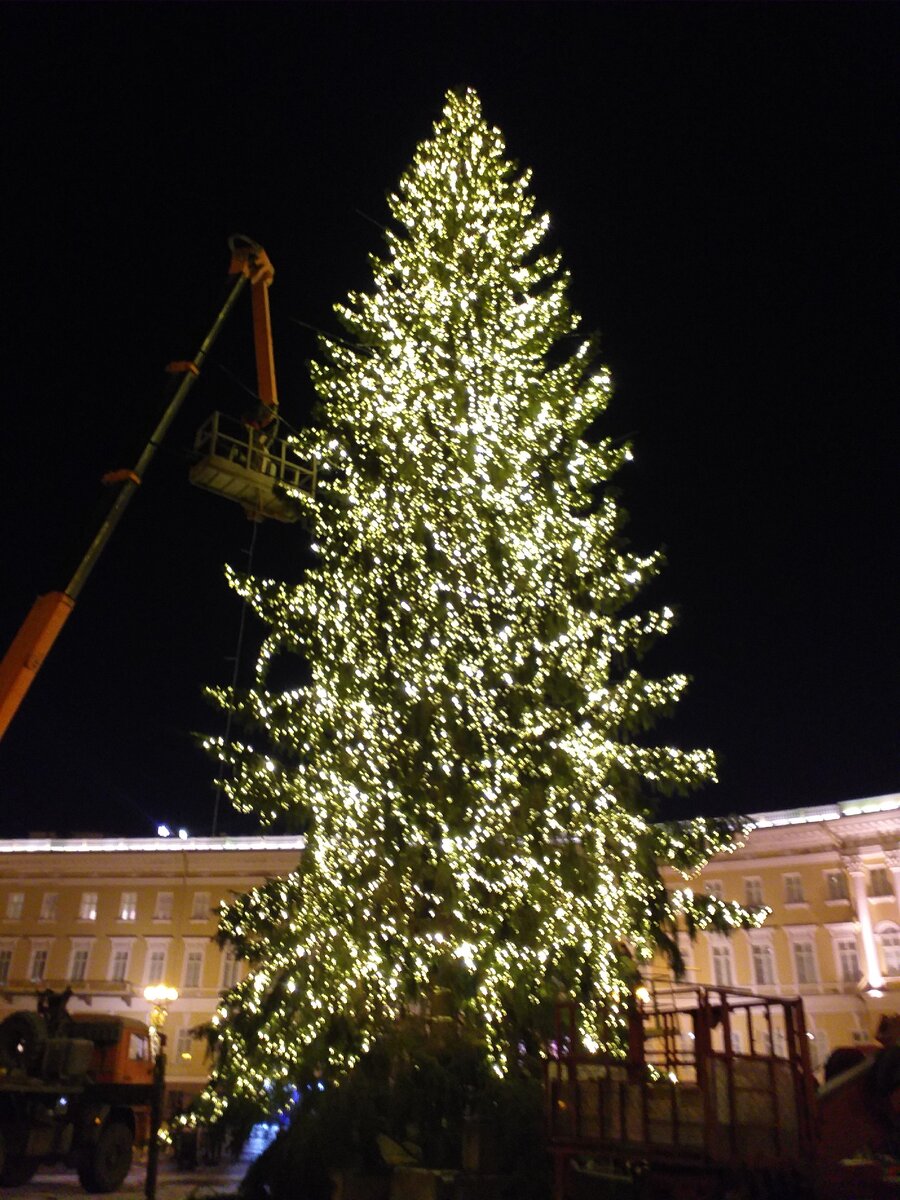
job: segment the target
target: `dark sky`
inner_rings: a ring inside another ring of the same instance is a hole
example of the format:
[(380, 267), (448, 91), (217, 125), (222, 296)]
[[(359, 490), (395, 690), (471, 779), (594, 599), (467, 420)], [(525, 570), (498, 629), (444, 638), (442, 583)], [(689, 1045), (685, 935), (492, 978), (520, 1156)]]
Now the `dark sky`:
[[(224, 293), (228, 234), (245, 231), (266, 245), (278, 272), (271, 295), (283, 412), (296, 425), (306, 418), (312, 394), (304, 369), (315, 343), (307, 325), (335, 329), (330, 305), (369, 282), (366, 254), (379, 248), (385, 196), (438, 114), (446, 88), (472, 83), (515, 157), (534, 168), (534, 188), (574, 277), (573, 295), (588, 328), (597, 328), (618, 389), (604, 428), (633, 437), (638, 461), (619, 480), (637, 547), (665, 546), (670, 565), (648, 598), (680, 607), (683, 623), (645, 664), (651, 674), (685, 669), (696, 681), (662, 739), (717, 748), (721, 786), (667, 812), (744, 811), (822, 803), (897, 790), (897, 165), (899, 12), (894, 5), (369, 4), (3, 6), (4, 318), (0, 642), (8, 643), (36, 593), (65, 586), (109, 498), (97, 481), (106, 469), (131, 465), (161, 410), (165, 363), (192, 356)], [(254, 383), (247, 307), (237, 313), (0, 749), (0, 837), (36, 830), (150, 834), (161, 820), (209, 832), (214, 767), (193, 744), (191, 730), (222, 730), (200, 687), (230, 677), (240, 607), (221, 579), (223, 562), (242, 563), (251, 531), (240, 509), (189, 487), (185, 468), (194, 430), (214, 407), (240, 414), (246, 399), (231, 376)], [(265, 524), (258, 533), (258, 569), (297, 579), (305, 558), (298, 527)], [(224, 830), (254, 828), (226, 813)], [(261, 633), (252, 623), (245, 648), (249, 657)]]

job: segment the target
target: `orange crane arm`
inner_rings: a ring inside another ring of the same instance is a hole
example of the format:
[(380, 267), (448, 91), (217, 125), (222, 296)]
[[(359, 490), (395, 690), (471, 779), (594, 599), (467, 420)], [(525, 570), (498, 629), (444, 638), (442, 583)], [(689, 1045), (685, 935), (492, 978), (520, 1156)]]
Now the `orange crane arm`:
[(0, 665), (0, 734), (1, 738), (29, 688), (47, 653), (52, 646), (74, 606), (75, 601), (63, 592), (53, 592), (38, 597), (28, 614)]
[(250, 239), (235, 235), (230, 241), (232, 256), (229, 274), (245, 276), (250, 282), (257, 384), (257, 391), (261, 404), (259, 411), (245, 423), (252, 428), (265, 428), (276, 418), (278, 407), (271, 320), (268, 291), (274, 278), (274, 269), (265, 251)]
[(87, 579), (145, 474), (158, 447), (194, 382), (224, 322), (245, 285), (251, 283), (258, 382), (263, 408), (257, 428), (262, 428), (274, 419), (277, 411), (268, 291), (274, 271), (265, 251), (249, 238), (233, 237), (230, 241), (232, 260), (229, 274), (236, 278), (221, 309), (192, 361), (170, 364), (169, 371), (181, 379), (164, 412), (133, 469), (111, 472), (104, 477), (106, 482), (121, 485), (112, 505), (65, 590), (38, 596), (0, 665), (0, 740), (74, 606)]

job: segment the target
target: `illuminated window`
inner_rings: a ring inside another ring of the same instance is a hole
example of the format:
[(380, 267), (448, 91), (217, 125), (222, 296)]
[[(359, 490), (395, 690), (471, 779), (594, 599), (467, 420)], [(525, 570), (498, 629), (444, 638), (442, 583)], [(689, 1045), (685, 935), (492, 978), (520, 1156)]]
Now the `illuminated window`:
[(730, 947), (724, 944), (713, 944), (711, 948), (711, 957), (714, 983), (718, 986), (728, 987), (733, 985), (733, 971)]
[(900, 976), (900, 929), (895, 928), (883, 930), (879, 936), (883, 953), (885, 973), (890, 976)]
[(85, 921), (96, 921), (97, 917), (98, 897), (97, 892), (84, 892), (81, 896), (79, 908), (79, 919)]
[(154, 920), (159, 921), (171, 921), (173, 913), (174, 894), (171, 892), (158, 892), (156, 898), (154, 913)]
[(818, 1071), (824, 1068), (824, 1064), (828, 1057), (828, 1038), (826, 1033), (820, 1030), (816, 1030), (812, 1038), (809, 1039), (809, 1044), (810, 1064), (813, 1071)]
[(149, 1039), (140, 1035), (132, 1033), (129, 1038), (128, 1059), (131, 1061), (147, 1061), (149, 1058)]
[(177, 1031), (175, 1047), (175, 1055), (177, 1059), (187, 1059), (192, 1056), (193, 1036), (190, 1028), (182, 1028)]
[(89, 955), (89, 949), (82, 947), (78, 947), (73, 950), (70, 964), (69, 977), (69, 982), (83, 982), (86, 978)]
[(862, 974), (859, 961), (857, 944), (855, 937), (835, 939), (834, 950), (841, 980), (846, 983), (857, 983), (860, 979)]
[(722, 881), (718, 880), (708, 880), (704, 882), (704, 890), (707, 895), (720, 899), (723, 898), (724, 892)]
[(191, 915), (191, 920), (207, 920), (210, 916), (210, 897), (208, 892), (194, 892), (193, 897)]
[(803, 890), (802, 879), (800, 875), (791, 873), (784, 876), (785, 892), (785, 902), (788, 904), (796, 904), (805, 903)]
[(58, 912), (58, 893), (54, 892), (48, 892), (43, 894), (40, 912), (40, 920), (45, 921), (56, 921)]
[(166, 963), (166, 953), (165, 949), (154, 948), (149, 951), (147, 960), (146, 975), (146, 981), (147, 985), (152, 985), (160, 983), (164, 980)]
[(848, 899), (848, 891), (846, 875), (842, 870), (826, 872), (826, 881), (827, 899), (830, 901), (842, 901)]
[(129, 966), (130, 954), (129, 950), (125, 948), (117, 948), (113, 950), (111, 960), (110, 977), (113, 982), (124, 982), (127, 978)]
[(814, 947), (810, 938), (794, 941), (793, 950), (795, 967), (798, 984), (812, 984), (817, 982), (817, 976)]
[(121, 894), (118, 917), (120, 921), (126, 921), (130, 922), (136, 920), (137, 896), (136, 892), (128, 891)]
[(223, 990), (230, 989), (238, 982), (239, 974), (239, 961), (234, 949), (226, 949), (223, 957), (221, 986)]
[(12, 892), (8, 894), (6, 908), (6, 919), (11, 920), (16, 920), (21, 919), (24, 906), (24, 893), (18, 892)]
[(766, 986), (774, 984), (775, 980), (774, 971), (774, 959), (771, 946), (765, 943), (757, 942), (752, 945), (752, 963), (754, 983), (759, 986)]
[(893, 896), (893, 887), (888, 869), (884, 867), (879, 867), (869, 870), (869, 895), (874, 898), (889, 897)]
[(0, 984), (6, 984), (9, 979), (12, 957), (12, 950), (8, 948), (4, 948), (0, 950)]
[(45, 979), (48, 956), (48, 950), (45, 948), (37, 948), (32, 953), (29, 971), (29, 979), (33, 982), (41, 982)]
[(745, 899), (745, 906), (752, 908), (757, 908), (763, 905), (763, 899), (762, 882), (760, 878), (756, 877), (750, 877), (744, 879)]
[(203, 962), (203, 951), (195, 949), (187, 952), (185, 959), (184, 979), (183, 986), (186, 988), (196, 988), (200, 986)]

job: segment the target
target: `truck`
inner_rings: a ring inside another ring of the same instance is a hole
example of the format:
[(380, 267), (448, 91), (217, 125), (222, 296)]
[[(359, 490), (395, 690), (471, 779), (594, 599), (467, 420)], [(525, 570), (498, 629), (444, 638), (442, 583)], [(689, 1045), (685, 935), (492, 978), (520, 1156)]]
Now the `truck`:
[(39, 998), (37, 1011), (13, 1011), (0, 1024), (0, 1184), (4, 1189), (27, 1183), (42, 1164), (60, 1162), (75, 1168), (84, 1191), (97, 1194), (112, 1192), (121, 1185), (131, 1166), (134, 1146), (147, 1143), (154, 1084), (154, 1069), (149, 1028), (138, 1020), (116, 1015), (84, 1013), (70, 1014), (65, 1010), (69, 994), (44, 992)]
[(668, 983), (638, 989), (627, 1005), (627, 1047), (614, 1045), (614, 1029), (622, 1013), (601, 1013), (591, 1028), (602, 1031), (594, 1054), (587, 1051), (579, 1032), (580, 1013), (574, 1001), (557, 1004), (555, 1034), (547, 1048), (545, 1088), (547, 1144), (554, 1161), (554, 1200), (592, 1200), (607, 1197), (664, 1200), (777, 1200), (781, 1197), (870, 1200), (897, 1196), (900, 1166), (900, 1038), (880, 1035), (882, 1044), (834, 1050), (825, 1066), (825, 1082), (820, 1085), (812, 1072), (802, 999), (760, 995), (738, 988)]

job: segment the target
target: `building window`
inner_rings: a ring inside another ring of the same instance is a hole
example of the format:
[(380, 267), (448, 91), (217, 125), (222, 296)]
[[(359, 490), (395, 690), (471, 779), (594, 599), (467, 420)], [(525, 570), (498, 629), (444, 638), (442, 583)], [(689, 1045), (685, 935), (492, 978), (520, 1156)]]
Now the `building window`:
[(195, 892), (193, 896), (191, 916), (191, 920), (207, 920), (210, 916), (210, 899), (209, 892)]
[(828, 1057), (828, 1038), (826, 1033), (816, 1030), (809, 1039), (810, 1043), (809, 1048), (811, 1069), (815, 1072), (821, 1071)]
[(221, 986), (224, 991), (231, 988), (238, 982), (239, 972), (239, 961), (234, 949), (227, 949), (223, 957)]
[(40, 921), (56, 921), (58, 912), (58, 893), (54, 892), (49, 892), (43, 894), (40, 912)]
[(885, 973), (890, 976), (900, 976), (900, 930), (895, 928), (886, 930), (879, 935), (883, 954)]
[(185, 960), (184, 979), (183, 987), (188, 988), (196, 988), (200, 986), (201, 977), (203, 962), (203, 950), (188, 950)]
[(835, 955), (841, 980), (845, 983), (857, 983), (861, 977), (861, 973), (856, 938), (840, 938), (835, 940)]
[(846, 875), (842, 870), (826, 872), (826, 888), (828, 901), (844, 901), (849, 899)]
[(147, 1062), (150, 1060), (150, 1045), (149, 1038), (132, 1033), (129, 1037), (128, 1052), (128, 1061)]
[(96, 921), (97, 917), (98, 897), (97, 892), (84, 892), (81, 896), (79, 908), (79, 919), (85, 921)]
[(69, 977), (69, 982), (83, 982), (86, 978), (89, 955), (89, 951), (87, 948), (79, 947), (73, 950), (70, 966)]
[(166, 949), (152, 948), (148, 954), (146, 972), (146, 981), (147, 985), (152, 985), (161, 983), (164, 979), (166, 963)]
[(711, 950), (711, 956), (714, 982), (717, 986), (728, 987), (733, 985), (733, 975), (730, 948), (726, 945), (712, 945)]
[(137, 897), (137, 893), (129, 891), (122, 893), (119, 907), (118, 920), (130, 922), (136, 920)]
[(678, 938), (678, 946), (681, 953), (684, 964), (685, 971), (689, 973), (695, 971), (694, 952), (693, 942), (688, 934), (684, 931), (680, 931), (677, 936)]
[(785, 902), (788, 904), (800, 904), (805, 902), (802, 883), (802, 877), (798, 874), (788, 874), (784, 876), (785, 892)]
[(120, 948), (116, 948), (113, 952), (111, 960), (110, 978), (114, 982), (123, 982), (127, 979), (130, 955), (128, 949)]
[(754, 983), (759, 986), (773, 985), (775, 981), (773, 953), (771, 946), (765, 943), (756, 942), (752, 946), (752, 963)]
[(192, 1056), (193, 1036), (190, 1028), (182, 1028), (177, 1031), (175, 1050), (176, 1057), (183, 1060), (189, 1060)]
[(893, 889), (888, 869), (884, 867), (878, 867), (870, 869), (869, 876), (869, 896), (874, 898), (889, 897), (893, 896)]
[(157, 892), (154, 914), (154, 920), (159, 921), (171, 921), (173, 914), (174, 893), (170, 892)]
[(8, 984), (12, 958), (12, 950), (8, 948), (0, 949), (0, 984)]
[(745, 897), (745, 906), (752, 908), (763, 906), (762, 880), (756, 877), (753, 877), (744, 879)]
[(761, 1033), (761, 1041), (762, 1053), (769, 1055), (773, 1055), (777, 1057), (784, 1057), (785, 1053), (786, 1041), (784, 1031), (777, 1028), (773, 1029), (770, 1036), (769, 1030), (764, 1028)]
[(48, 956), (48, 950), (45, 948), (36, 948), (32, 954), (29, 972), (29, 979), (33, 982), (41, 982), (45, 980)]
[(794, 960), (798, 984), (812, 984), (817, 982), (817, 977), (814, 947), (811, 940), (805, 939), (795, 941), (793, 947)]
[(724, 891), (722, 881), (718, 880), (708, 880), (704, 882), (704, 890), (707, 895), (720, 899), (723, 899)]
[(6, 919), (11, 920), (18, 920), (22, 917), (24, 905), (24, 893), (18, 892), (12, 892), (7, 895), (6, 914)]

